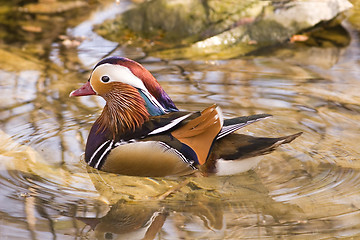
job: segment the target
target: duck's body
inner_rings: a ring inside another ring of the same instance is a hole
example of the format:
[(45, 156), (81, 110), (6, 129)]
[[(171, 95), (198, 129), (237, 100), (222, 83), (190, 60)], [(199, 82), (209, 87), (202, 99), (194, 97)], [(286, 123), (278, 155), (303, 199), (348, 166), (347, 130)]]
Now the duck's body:
[(70, 96), (78, 96), (99, 94), (107, 101), (102, 113), (92, 127), (86, 144), (85, 159), (89, 165), (103, 171), (136, 176), (156, 176), (185, 175), (200, 171), (205, 174), (216, 173), (225, 167), (218, 166), (221, 162), (225, 166), (235, 162), (237, 165), (244, 163), (238, 170), (245, 171), (257, 164), (255, 160), (253, 165), (240, 160), (264, 154), (273, 150), (279, 145), (290, 142), (301, 133), (279, 138), (258, 138), (232, 133), (251, 123), (272, 116), (267, 114), (263, 114), (224, 120), (220, 108), (215, 105), (207, 108), (201, 112), (189, 112), (179, 111), (175, 105), (156, 80), (148, 71), (139, 64), (126, 58), (111, 57), (100, 61), (95, 67), (88, 82), (81, 88), (71, 93)]

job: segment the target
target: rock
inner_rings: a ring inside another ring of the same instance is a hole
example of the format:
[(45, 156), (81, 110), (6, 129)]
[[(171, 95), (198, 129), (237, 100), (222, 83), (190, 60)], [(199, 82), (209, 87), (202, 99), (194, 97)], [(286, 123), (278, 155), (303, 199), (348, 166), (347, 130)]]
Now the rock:
[(253, 16), (259, 15), (263, 7), (269, 3), (266, 1), (250, 0), (237, 2), (227, 1), (203, 1), (199, 0), (193, 1), (175, 1), (156, 0), (152, 1), (147, 1), (125, 12), (114, 20), (107, 21), (100, 25), (95, 27), (96, 31), (108, 39), (125, 43), (137, 43), (143, 47), (151, 49), (159, 49), (172, 48), (178, 46), (185, 46), (190, 44), (219, 34), (228, 29), (232, 29), (236, 25), (243, 25), (254, 20)]
[(336, 17), (340, 13), (351, 8), (352, 4), (346, 0), (323, 0), (319, 1), (309, 0), (298, 0), (296, 1), (291, 1), (278, 8), (275, 8), (272, 13), (265, 17), (265, 19), (274, 20), (281, 24), (285, 27), (293, 30), (297, 32), (303, 29), (309, 28), (317, 24), (322, 21), (328, 21)]
[(56, 1), (41, 2), (37, 3), (31, 3), (27, 4), (20, 8), (19, 9), (20, 11), (25, 12), (36, 14), (53, 14), (65, 12), (74, 9), (87, 6), (89, 4), (84, 1), (70, 1), (66, 2)]
[(140, 46), (151, 55), (164, 58), (230, 58), (249, 53), (260, 48), (286, 42), (294, 35), (313, 27), (320, 23), (329, 21), (353, 6), (346, 0), (329, 0), (315, 1), (311, 0), (277, 1), (263, 1), (251, 0), (238, 2), (218, 1), (213, 0), (203, 1), (174, 1), (154, 0), (145, 2), (126, 12), (115, 20), (96, 27), (99, 34), (111, 40), (130, 45)]
[(359, 31), (360, 29), (360, 1), (353, 0), (352, 2), (354, 6), (349, 12), (350, 12), (349, 16), (347, 20), (351, 23), (353, 27)]

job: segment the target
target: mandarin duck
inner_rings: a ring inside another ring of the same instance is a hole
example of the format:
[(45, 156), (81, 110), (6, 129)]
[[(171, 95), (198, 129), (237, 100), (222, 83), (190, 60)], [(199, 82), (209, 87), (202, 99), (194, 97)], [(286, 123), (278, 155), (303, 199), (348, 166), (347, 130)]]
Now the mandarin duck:
[(248, 158), (269, 153), (282, 144), (291, 142), (302, 133), (297, 133), (289, 136), (274, 138), (255, 137), (233, 133), (241, 128), (257, 121), (270, 117), (270, 114), (260, 114), (233, 118), (224, 120), (220, 107), (214, 105), (198, 112), (179, 111), (177, 107), (152, 74), (140, 64), (132, 60), (121, 57), (108, 57), (97, 63), (91, 73), (89, 80), (80, 88), (70, 93), (70, 96), (98, 95), (104, 98), (106, 103), (101, 114), (94, 123), (90, 131), (85, 148), (85, 160), (90, 166), (103, 171), (126, 175), (157, 177), (175, 175), (186, 175), (198, 172), (204, 175), (213, 174), (231, 174), (247, 171), (256, 166), (259, 161)]

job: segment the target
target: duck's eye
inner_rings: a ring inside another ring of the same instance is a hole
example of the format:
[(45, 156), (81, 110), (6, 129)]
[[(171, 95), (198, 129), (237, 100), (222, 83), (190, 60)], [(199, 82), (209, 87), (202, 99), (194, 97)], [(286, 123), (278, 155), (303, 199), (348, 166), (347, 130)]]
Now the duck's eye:
[(101, 77), (101, 81), (104, 82), (109, 82), (110, 80), (111, 79), (107, 76), (105, 75)]

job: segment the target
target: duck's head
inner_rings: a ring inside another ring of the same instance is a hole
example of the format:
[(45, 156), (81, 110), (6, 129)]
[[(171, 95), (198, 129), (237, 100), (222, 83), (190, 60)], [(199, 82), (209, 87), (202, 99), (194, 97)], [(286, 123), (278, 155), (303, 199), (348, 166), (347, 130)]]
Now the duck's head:
[[(96, 64), (87, 83), (80, 88), (70, 93), (70, 97), (76, 96), (97, 95), (103, 97), (106, 101), (106, 108), (111, 116), (107, 117), (112, 121), (126, 119), (128, 115), (135, 118), (133, 120), (129, 119), (124, 122), (123, 125), (132, 124), (131, 121), (138, 121), (132, 128), (140, 124), (146, 117), (164, 114), (173, 111), (177, 111), (176, 106), (157, 81), (153, 75), (140, 64), (130, 59), (119, 57), (108, 57)], [(117, 116), (117, 119), (111, 119)]]
[[(164, 113), (166, 112), (177, 111), (176, 106), (160, 85), (152, 74), (140, 64), (132, 60), (121, 57), (109, 57), (102, 60), (96, 64), (87, 83), (80, 88), (70, 93), (71, 98), (73, 96), (100, 95), (107, 101), (111, 100), (107, 97), (113, 94), (117, 95), (126, 94), (126, 91), (134, 91), (138, 92), (145, 102), (149, 111), (150, 115), (160, 115), (152, 112), (160, 112), (160, 110)], [(154, 109), (156, 106), (159, 110)]]

